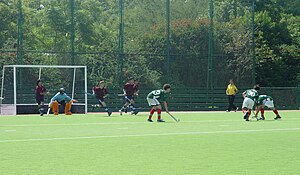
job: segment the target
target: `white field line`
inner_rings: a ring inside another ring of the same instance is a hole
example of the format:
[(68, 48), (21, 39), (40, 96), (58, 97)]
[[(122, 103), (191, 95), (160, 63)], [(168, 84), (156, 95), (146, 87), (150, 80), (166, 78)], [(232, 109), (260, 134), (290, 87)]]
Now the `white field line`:
[[(32, 127), (49, 126), (78, 126), (95, 125), (127, 125), (144, 124), (152, 124), (154, 123), (144, 122), (105, 122), (101, 123), (73, 123), (55, 124), (29, 124), (11, 125), (0, 125), (0, 127)], [(223, 122), (245, 122), (242, 120), (204, 120), (202, 121), (182, 121), (179, 123), (206, 123)], [(166, 122), (169, 123), (176, 123), (174, 122)]]
[(271, 129), (251, 130), (239, 130), (211, 131), (191, 132), (168, 133), (146, 134), (140, 134), (120, 135), (106, 135), (92, 136), (72, 137), (52, 138), (40, 138), (26, 139), (4, 140), (0, 140), (0, 143), (19, 142), (23, 142), (42, 141), (48, 141), (67, 140), (73, 140), (90, 139), (94, 139), (111, 138), (115, 138), (134, 137), (139, 137), (158, 136), (169, 136), (188, 135), (195, 135), (214, 134), (222, 134), (227, 133), (231, 134), (238, 133), (247, 133), (262, 132), (266, 132), (285, 131), (300, 131), (300, 128), (286, 128), (282, 129)]
[[(30, 127), (49, 126), (78, 126), (97, 125), (126, 125), (145, 124), (154, 124), (144, 121), (140, 121), (142, 122), (108, 122), (84, 123), (67, 123), (49, 124), (50, 123), (44, 124), (23, 124), (15, 125), (17, 124), (9, 125), (1, 125), (0, 123), (0, 127)], [(210, 123), (229, 122), (244, 122), (244, 120), (240, 119), (242, 120), (211, 120), (193, 121), (182, 121), (181, 119), (180, 123)], [(288, 118), (289, 122), (291, 120), (300, 120), (300, 118)], [(176, 123), (174, 122), (168, 122), (167, 120), (167, 123)], [(258, 121), (253, 121), (256, 122), (260, 122)], [(260, 121), (263, 122), (265, 121)]]

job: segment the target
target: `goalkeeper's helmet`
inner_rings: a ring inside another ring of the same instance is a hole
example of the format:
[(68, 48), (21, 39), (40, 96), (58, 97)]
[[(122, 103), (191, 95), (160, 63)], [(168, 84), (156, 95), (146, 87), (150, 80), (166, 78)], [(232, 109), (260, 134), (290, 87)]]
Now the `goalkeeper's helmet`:
[(65, 91), (64, 88), (60, 88), (59, 91), (62, 95)]

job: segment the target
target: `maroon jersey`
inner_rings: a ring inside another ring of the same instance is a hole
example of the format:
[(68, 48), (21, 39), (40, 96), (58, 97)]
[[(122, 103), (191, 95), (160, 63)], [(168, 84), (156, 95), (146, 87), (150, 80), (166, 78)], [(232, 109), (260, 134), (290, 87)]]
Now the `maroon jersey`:
[(134, 84), (133, 89), (134, 87), (134, 93), (137, 93), (139, 89), (138, 84)]
[(126, 94), (126, 95), (133, 96), (135, 91), (134, 90), (134, 84), (127, 83), (125, 84), (123, 89), (125, 90)]
[(46, 92), (46, 88), (43, 86), (36, 86), (36, 98), (40, 98), (39, 99), (44, 97), (43, 93)]
[(100, 87), (96, 86), (94, 87), (93, 88), (94, 93), (95, 92), (97, 100), (98, 99), (104, 100), (103, 99), (103, 97), (107, 94), (109, 93), (107, 89), (105, 88), (107, 87), (103, 87), (102, 90)]

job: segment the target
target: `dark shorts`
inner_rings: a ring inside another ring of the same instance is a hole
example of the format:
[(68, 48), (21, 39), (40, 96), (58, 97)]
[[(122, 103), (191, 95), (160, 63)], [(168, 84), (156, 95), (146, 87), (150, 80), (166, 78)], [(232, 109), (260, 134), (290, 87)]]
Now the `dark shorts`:
[(97, 98), (97, 99), (98, 102), (101, 106), (104, 101), (104, 99), (102, 98)]
[(60, 102), (56, 101), (63, 106), (67, 105), (66, 104), (66, 102), (64, 100)]
[(131, 102), (129, 101), (134, 100), (134, 96), (132, 95), (127, 95), (124, 97), (127, 102)]
[(41, 102), (44, 102), (44, 97), (43, 96), (41, 97), (36, 97), (36, 102), (37, 104), (41, 104)]

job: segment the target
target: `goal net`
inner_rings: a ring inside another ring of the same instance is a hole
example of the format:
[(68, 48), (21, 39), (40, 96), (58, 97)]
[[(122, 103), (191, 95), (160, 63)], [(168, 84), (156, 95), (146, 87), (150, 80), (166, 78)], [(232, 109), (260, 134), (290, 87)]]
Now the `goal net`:
[(78, 103), (74, 103), (72, 107), (72, 113), (87, 113), (87, 70), (86, 66), (65, 66), (43, 65), (4, 65), (2, 72), (0, 104), (0, 115), (6, 115), (27, 114), (38, 113), (38, 109), (37, 104), (35, 98), (35, 91), (37, 80), (39, 79), (42, 81), (43, 85), (50, 93), (45, 96), (45, 109), (47, 109), (48, 104), (53, 96), (58, 92), (60, 88), (64, 88), (68, 96), (79, 101)]

